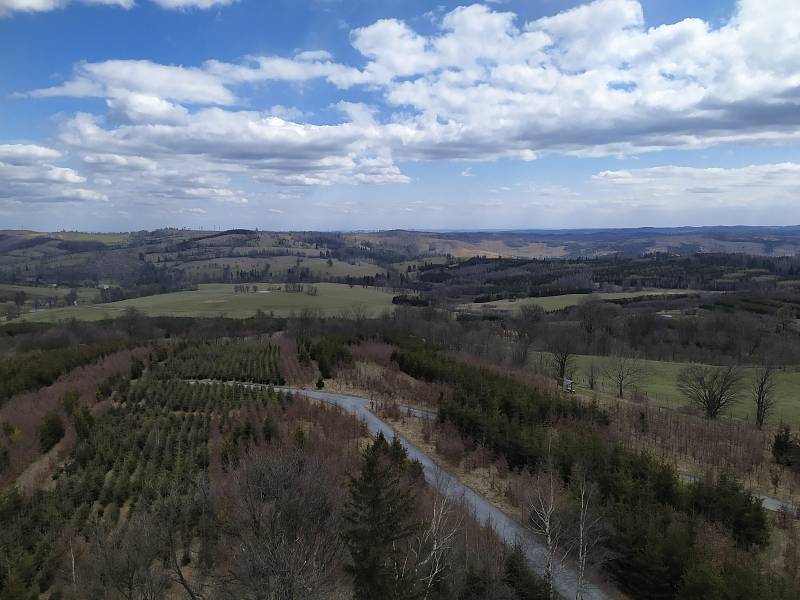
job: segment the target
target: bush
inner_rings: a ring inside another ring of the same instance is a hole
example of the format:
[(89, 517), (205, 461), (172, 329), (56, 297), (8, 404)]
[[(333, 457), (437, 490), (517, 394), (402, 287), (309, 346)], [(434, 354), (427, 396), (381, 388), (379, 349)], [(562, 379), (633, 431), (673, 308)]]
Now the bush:
[(0, 449), (0, 475), (2, 475), (5, 470), (10, 466), (10, 462), (9, 451), (4, 445)]
[(51, 413), (45, 417), (39, 429), (39, 436), (40, 448), (43, 453), (48, 451), (58, 443), (63, 437), (65, 432), (62, 420), (56, 413)]
[(792, 467), (794, 469), (800, 467), (800, 441), (796, 435), (792, 435), (789, 426), (782, 426), (776, 433), (773, 440), (772, 449), (772, 453), (776, 463), (786, 466)]

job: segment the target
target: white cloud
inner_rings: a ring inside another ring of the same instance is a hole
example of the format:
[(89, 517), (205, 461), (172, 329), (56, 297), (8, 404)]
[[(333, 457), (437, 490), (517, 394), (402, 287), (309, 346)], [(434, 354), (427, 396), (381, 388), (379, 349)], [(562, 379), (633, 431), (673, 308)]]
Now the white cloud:
[[(72, 0), (0, 0), (0, 16), (7, 16), (15, 12), (26, 12), (30, 13), (50, 11), (63, 8), (74, 1)], [(186, 9), (204, 9), (231, 4), (238, 0), (150, 0), (163, 9), (177, 10)], [(96, 5), (117, 6), (128, 10), (135, 6), (135, 0), (74, 0), (79, 3), (89, 5)]]
[[(162, 99), (201, 104), (233, 104), (236, 97), (218, 77), (197, 68), (158, 64), (145, 60), (110, 60), (97, 63), (80, 63), (76, 68), (74, 78), (60, 86), (35, 90), (29, 93), (33, 97), (70, 96), (79, 97), (105, 97), (132, 104), (138, 103), (141, 108), (150, 102), (151, 109)], [(163, 112), (163, 107), (155, 106), (156, 114)]]
[(437, 34), (419, 35), (401, 20), (385, 19), (351, 32), (352, 45), (368, 60), (362, 69), (338, 63), (324, 50), (300, 52), (293, 57), (254, 56), (239, 64), (208, 60), (201, 68), (159, 65), (146, 61), (113, 61), (79, 64), (74, 77), (62, 85), (30, 92), (35, 96), (107, 96), (112, 115), (133, 122), (174, 123), (187, 118), (183, 103), (228, 105), (236, 102), (236, 87), (263, 81), (303, 82), (322, 78), (343, 90), (362, 85), (381, 91), (386, 108), (396, 112), (378, 132), (401, 159), (447, 158), (532, 160), (545, 151), (582, 155), (627, 154), (671, 148), (697, 148), (719, 143), (787, 142), (800, 140), (800, 57), (789, 49), (800, 46), (800, 4), (775, 11), (777, 0), (741, 0), (731, 21), (716, 30), (697, 18), (646, 29), (641, 5), (635, 0), (599, 0), (553, 16), (521, 24), (513, 13), (494, 11), (483, 5), (462, 6), (442, 16)]
[(46, 160), (54, 160), (61, 157), (61, 153), (54, 149), (38, 145), (26, 144), (0, 144), (0, 161), (13, 165), (20, 165), (31, 164)]
[(238, 0), (150, 0), (161, 8), (172, 10), (193, 9), (207, 9), (218, 6), (225, 6), (235, 2)]
[(671, 211), (686, 211), (708, 209), (733, 209), (737, 208), (766, 209), (780, 207), (795, 209), (800, 192), (800, 163), (779, 163), (755, 165), (735, 168), (702, 168), (679, 166), (662, 166), (649, 168), (599, 172), (591, 178), (596, 191), (606, 204), (612, 203), (630, 208), (648, 207)]
[(51, 163), (61, 158), (61, 153), (51, 148), (36, 145), (14, 144), (2, 144), (0, 148), (0, 180), (3, 184), (0, 188), (0, 204), (39, 202), (53, 202), (75, 200), (107, 200), (106, 195), (86, 187), (87, 179), (71, 168), (55, 165)]

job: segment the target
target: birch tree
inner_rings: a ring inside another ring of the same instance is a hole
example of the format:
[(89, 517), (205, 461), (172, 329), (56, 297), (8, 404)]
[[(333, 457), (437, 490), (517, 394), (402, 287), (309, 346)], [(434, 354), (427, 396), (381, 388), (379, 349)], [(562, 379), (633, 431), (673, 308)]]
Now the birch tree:
[(553, 582), (554, 567), (566, 558), (570, 551), (565, 515), (567, 504), (567, 493), (559, 475), (553, 464), (548, 446), (548, 454), (546, 463), (536, 476), (529, 494), (527, 503), (528, 513), (528, 527), (535, 533), (542, 536), (545, 546), (546, 555), (545, 564), (545, 582), (548, 592), (548, 597), (552, 600), (556, 597)]
[(587, 574), (590, 568), (598, 563), (600, 559), (599, 552), (603, 537), (603, 517), (601, 509), (601, 500), (597, 486), (589, 478), (585, 469), (579, 468), (573, 476), (572, 484), (577, 504), (577, 517), (575, 525), (575, 534), (574, 544), (577, 554), (576, 558), (577, 562), (576, 600), (583, 600), (587, 585)]

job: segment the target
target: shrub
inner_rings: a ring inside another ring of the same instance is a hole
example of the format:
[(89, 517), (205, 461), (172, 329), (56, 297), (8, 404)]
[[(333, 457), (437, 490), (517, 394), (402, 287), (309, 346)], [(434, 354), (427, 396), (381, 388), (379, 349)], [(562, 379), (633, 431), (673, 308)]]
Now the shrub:
[(39, 429), (39, 436), (40, 448), (43, 453), (48, 451), (58, 443), (63, 437), (65, 432), (62, 420), (56, 413), (49, 413), (44, 419)]

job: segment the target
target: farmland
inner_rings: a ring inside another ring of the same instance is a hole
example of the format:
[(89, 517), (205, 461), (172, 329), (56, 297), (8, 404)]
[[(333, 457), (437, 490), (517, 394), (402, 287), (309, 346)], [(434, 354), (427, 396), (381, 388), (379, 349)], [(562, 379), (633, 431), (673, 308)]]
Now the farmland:
[(467, 312), (484, 311), (498, 311), (506, 313), (518, 312), (522, 307), (534, 305), (539, 306), (547, 312), (562, 310), (588, 301), (597, 300), (611, 301), (668, 295), (677, 295), (694, 293), (690, 290), (668, 289), (650, 289), (641, 291), (619, 292), (601, 292), (589, 294), (568, 294), (518, 299), (510, 299), (500, 300), (488, 303), (470, 303), (462, 304), (458, 308)]
[(318, 291), (317, 296), (299, 292), (285, 292), (281, 286), (261, 284), (258, 292), (237, 294), (232, 284), (201, 284), (196, 291), (178, 292), (138, 298), (111, 303), (56, 309), (23, 315), (20, 320), (39, 322), (54, 322), (71, 319), (86, 320), (100, 320), (121, 315), (130, 308), (134, 308), (149, 316), (227, 317), (240, 318), (251, 317), (259, 310), (279, 316), (286, 316), (304, 309), (318, 310), (325, 314), (332, 315), (359, 308), (374, 316), (391, 309), (393, 293), (383, 290), (338, 284), (321, 283), (314, 285)]

